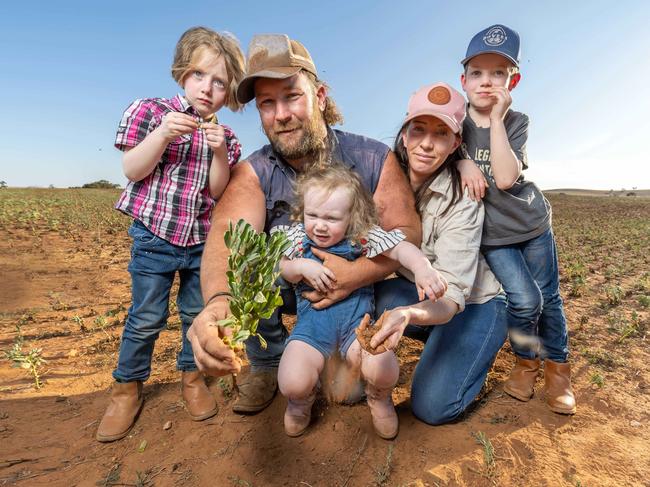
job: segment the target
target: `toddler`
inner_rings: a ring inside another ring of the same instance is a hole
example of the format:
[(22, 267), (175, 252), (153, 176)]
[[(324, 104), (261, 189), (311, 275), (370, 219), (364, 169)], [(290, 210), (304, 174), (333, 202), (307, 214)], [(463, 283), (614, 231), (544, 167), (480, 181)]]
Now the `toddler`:
[(374, 356), (362, 350), (354, 332), (366, 313), (372, 315), (374, 310), (373, 286), (367, 286), (357, 290), (345, 299), (323, 310), (314, 309), (301, 293), (314, 289), (323, 292), (336, 287), (336, 277), (314, 254), (313, 249), (318, 248), (351, 261), (362, 255), (371, 258), (382, 254), (396, 260), (414, 273), (420, 300), (426, 296), (433, 300), (445, 295), (446, 282), (417, 247), (406, 241), (403, 233), (398, 230), (387, 232), (376, 225), (377, 219), (373, 201), (355, 174), (343, 166), (333, 164), (326, 167), (309, 168), (296, 182), (296, 202), (292, 217), (299, 222), (290, 227), (284, 226), (275, 227), (272, 231), (284, 231), (292, 243), (280, 263), (281, 276), (288, 281), (296, 284), (297, 308), (297, 321), (280, 362), (278, 376), (279, 388), (288, 401), (284, 419), (285, 431), (290, 436), (299, 436), (309, 425), (318, 380), (327, 358), (338, 352), (353, 367), (360, 370), (367, 383), (366, 392), (375, 431), (383, 438), (394, 438), (398, 430), (398, 420), (392, 401), (391, 392), (398, 379), (399, 368), (395, 353), (391, 350)]

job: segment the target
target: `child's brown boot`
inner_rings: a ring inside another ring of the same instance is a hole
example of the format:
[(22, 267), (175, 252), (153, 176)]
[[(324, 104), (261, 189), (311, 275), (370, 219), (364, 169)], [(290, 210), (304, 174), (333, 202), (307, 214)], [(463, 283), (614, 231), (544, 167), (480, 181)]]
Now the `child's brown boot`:
[(284, 416), (284, 423), (285, 433), (291, 437), (296, 437), (302, 435), (309, 425), (311, 420), (311, 410), (316, 397), (315, 391), (313, 391), (307, 398), (303, 399), (288, 400), (287, 407)]
[(509, 395), (521, 401), (528, 401), (533, 395), (534, 391), (534, 387), (539, 370), (540, 364), (540, 358), (530, 360), (516, 357), (516, 363), (511, 372), (509, 377), (504, 386), (504, 391)]
[(544, 373), (546, 397), (546, 401), (550, 409), (554, 412), (562, 414), (575, 414), (576, 410), (576, 400), (571, 385), (570, 374), (570, 364), (556, 362), (546, 359), (544, 367)]
[(112, 387), (110, 402), (100, 423), (96, 435), (96, 439), (101, 442), (111, 442), (125, 437), (129, 432), (133, 426), (143, 404), (142, 387), (142, 382), (138, 381), (123, 383), (115, 382)]
[(181, 389), (183, 398), (187, 412), (193, 421), (201, 421), (210, 418), (217, 414), (218, 408), (216, 401), (206, 384), (202, 373), (198, 371), (192, 371), (188, 372), (182, 372)]
[(371, 413), (374, 430), (381, 438), (389, 440), (394, 438), (398, 435), (399, 424), (398, 417), (391, 397), (393, 387), (382, 389), (377, 388), (369, 384), (366, 385), (367, 402)]

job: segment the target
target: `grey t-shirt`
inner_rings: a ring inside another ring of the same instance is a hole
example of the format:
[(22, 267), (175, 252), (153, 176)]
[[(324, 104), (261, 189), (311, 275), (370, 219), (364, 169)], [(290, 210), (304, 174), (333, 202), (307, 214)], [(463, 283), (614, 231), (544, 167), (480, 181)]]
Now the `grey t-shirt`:
[[(472, 159), (484, 173), (489, 185), (484, 198), (485, 212), (482, 240), (482, 245), (497, 246), (509, 245), (526, 241), (539, 236), (551, 226), (551, 207), (539, 188), (532, 182), (524, 180), (523, 173), (509, 190), (498, 190), (494, 180), (490, 160), (490, 129), (477, 127), (471, 117), (467, 116), (463, 124), (462, 143), (459, 154), (464, 158)], [(525, 114), (509, 110), (504, 118), (504, 122), (510, 145), (517, 158), (522, 162), (523, 169), (527, 169), (528, 165), (525, 146), (527, 140), (529, 120)]]

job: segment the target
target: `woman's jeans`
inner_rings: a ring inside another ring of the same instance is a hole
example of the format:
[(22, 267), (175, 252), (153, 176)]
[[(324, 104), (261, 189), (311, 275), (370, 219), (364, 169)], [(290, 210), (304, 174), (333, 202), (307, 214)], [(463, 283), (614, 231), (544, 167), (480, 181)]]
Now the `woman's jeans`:
[(492, 271), (500, 282), (507, 295), (508, 324), (511, 346), (516, 355), (525, 359), (533, 359), (538, 356), (558, 362), (566, 362), (568, 354), (568, 340), (566, 322), (562, 301), (559, 292), (559, 276), (557, 252), (552, 230), (549, 229), (537, 237), (521, 243), (498, 247), (484, 246), (482, 251)]
[(179, 273), (180, 285), (176, 302), (182, 325), (182, 345), (177, 357), (177, 369), (183, 371), (192, 371), (197, 370), (191, 345), (185, 334), (195, 318), (204, 306), (200, 290), (199, 273), (203, 244), (189, 247), (176, 246), (153, 234), (136, 219), (127, 233), (133, 238), (130, 263), (128, 267), (132, 280), (132, 301), (123, 331), (117, 368), (113, 371), (113, 377), (119, 382), (144, 381), (149, 378), (155, 340), (166, 325), (169, 314), (168, 304), (170, 292), (176, 271)]
[[(411, 394), (411, 406), (415, 416), (429, 424), (442, 424), (456, 419), (474, 400), (480, 391), (489, 370), (506, 337), (506, 308), (505, 299), (501, 294), (483, 304), (468, 304), (463, 312), (456, 315), (446, 324), (427, 326), (407, 326), (405, 336), (423, 341), (424, 347), (413, 376)], [(406, 279), (400, 277), (375, 283), (376, 311), (378, 317), (384, 310), (418, 303), (418, 298), (415, 285)]]

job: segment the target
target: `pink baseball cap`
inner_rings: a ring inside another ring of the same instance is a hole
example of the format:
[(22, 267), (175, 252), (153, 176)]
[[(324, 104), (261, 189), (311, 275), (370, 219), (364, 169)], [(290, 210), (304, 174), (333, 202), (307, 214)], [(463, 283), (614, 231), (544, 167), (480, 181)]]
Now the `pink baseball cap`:
[(438, 118), (451, 128), (453, 132), (458, 134), (462, 133), (462, 125), (466, 115), (466, 103), (463, 95), (446, 83), (441, 82), (430, 85), (424, 86), (414, 93), (409, 100), (407, 114), (403, 124), (421, 115), (429, 115)]

